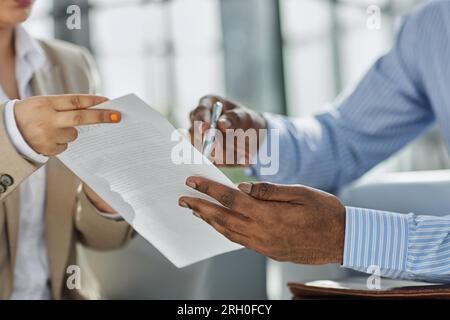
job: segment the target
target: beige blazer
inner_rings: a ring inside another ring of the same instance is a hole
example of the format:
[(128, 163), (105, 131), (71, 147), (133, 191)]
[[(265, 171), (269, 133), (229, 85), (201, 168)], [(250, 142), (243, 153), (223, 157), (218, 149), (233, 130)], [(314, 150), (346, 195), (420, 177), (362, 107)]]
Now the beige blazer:
[[(132, 231), (128, 224), (106, 219), (100, 216), (80, 188), (80, 181), (56, 158), (49, 159), (47, 171), (48, 179), (46, 202), (46, 232), (51, 280), (51, 290), (53, 299), (83, 298), (82, 291), (67, 288), (68, 266), (77, 264), (76, 243), (100, 250), (120, 247), (131, 237)], [(4, 106), (0, 104), (0, 174), (9, 174), (15, 182), (0, 197), (0, 298), (7, 299), (11, 294), (18, 236), (20, 196), (19, 187), (20, 183), (37, 169), (37, 165), (23, 158), (12, 145), (5, 130), (3, 115)], [(92, 58), (86, 50), (77, 46), (60, 41), (40, 41), (48, 59), (47, 64), (33, 76), (32, 85), (34, 95), (45, 95), (75, 93), (91, 94), (96, 92), (98, 78)], [(81, 278), (86, 282), (84, 270), (81, 268)]]

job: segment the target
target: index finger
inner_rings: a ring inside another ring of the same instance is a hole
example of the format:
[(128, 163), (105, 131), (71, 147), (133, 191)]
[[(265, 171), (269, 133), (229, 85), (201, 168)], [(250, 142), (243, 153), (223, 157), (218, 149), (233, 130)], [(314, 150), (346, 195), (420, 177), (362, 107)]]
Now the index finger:
[(108, 98), (100, 96), (92, 95), (60, 95), (58, 96), (50, 96), (46, 97), (53, 108), (58, 111), (65, 111), (85, 109), (98, 105), (105, 102), (109, 100)]
[(224, 185), (220, 183), (201, 177), (190, 177), (186, 180), (186, 184), (190, 187), (195, 189), (200, 192), (208, 195), (220, 202), (224, 206), (230, 209), (248, 217), (251, 217), (257, 202), (255, 199), (241, 191)]
[(310, 198), (311, 188), (305, 186), (299, 185), (286, 185), (274, 184), (265, 182), (251, 183), (244, 182), (239, 185), (239, 189), (257, 199), (267, 201), (290, 202), (299, 203), (303, 203), (306, 199)]

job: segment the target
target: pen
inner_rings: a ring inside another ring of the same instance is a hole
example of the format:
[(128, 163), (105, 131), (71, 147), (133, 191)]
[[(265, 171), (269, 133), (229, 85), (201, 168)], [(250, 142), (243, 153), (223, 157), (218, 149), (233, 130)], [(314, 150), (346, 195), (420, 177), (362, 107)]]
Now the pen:
[(223, 108), (223, 104), (221, 102), (217, 102), (213, 104), (212, 111), (210, 128), (204, 138), (203, 143), (202, 152), (205, 157), (209, 157), (211, 153), (213, 145), (215, 141), (217, 125), (217, 123), (222, 113)]

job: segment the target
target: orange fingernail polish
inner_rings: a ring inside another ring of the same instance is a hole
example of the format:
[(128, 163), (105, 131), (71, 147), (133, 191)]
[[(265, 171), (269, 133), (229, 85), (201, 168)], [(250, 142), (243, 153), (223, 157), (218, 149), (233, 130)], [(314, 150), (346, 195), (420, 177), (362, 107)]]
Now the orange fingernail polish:
[(110, 116), (110, 120), (115, 123), (119, 122), (121, 118), (120, 115), (121, 114), (113, 113)]

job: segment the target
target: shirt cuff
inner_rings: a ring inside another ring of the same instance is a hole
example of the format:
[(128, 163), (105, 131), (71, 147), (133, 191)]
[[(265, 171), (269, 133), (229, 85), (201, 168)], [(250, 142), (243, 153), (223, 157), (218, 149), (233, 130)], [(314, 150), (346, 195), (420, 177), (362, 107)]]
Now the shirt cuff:
[(45, 156), (39, 154), (34, 151), (27, 143), (24, 139), (17, 126), (14, 111), (15, 103), (19, 100), (10, 100), (6, 105), (4, 110), (4, 114), (6, 130), (11, 142), (18, 152), (23, 156), (37, 163), (43, 164), (47, 162), (49, 158)]
[(395, 278), (406, 272), (407, 268), (409, 215), (351, 207), (346, 207), (346, 226), (344, 252), (343, 263), (342, 267), (349, 268), (368, 273), (373, 273), (377, 271), (383, 276)]

